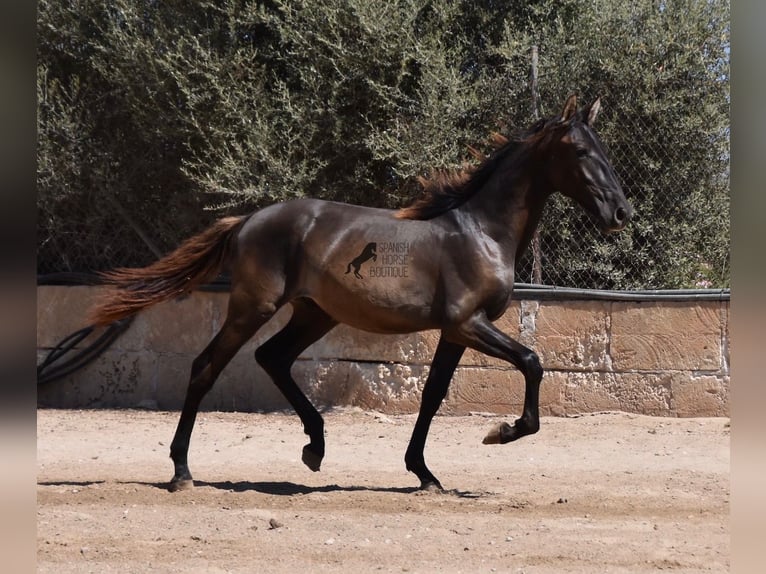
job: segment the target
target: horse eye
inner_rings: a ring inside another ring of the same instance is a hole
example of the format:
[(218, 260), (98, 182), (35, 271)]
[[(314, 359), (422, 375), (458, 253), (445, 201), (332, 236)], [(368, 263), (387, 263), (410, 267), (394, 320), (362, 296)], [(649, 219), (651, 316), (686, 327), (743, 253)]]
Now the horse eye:
[(589, 152), (588, 148), (578, 147), (576, 150), (576, 154), (578, 158), (582, 158), (588, 156)]

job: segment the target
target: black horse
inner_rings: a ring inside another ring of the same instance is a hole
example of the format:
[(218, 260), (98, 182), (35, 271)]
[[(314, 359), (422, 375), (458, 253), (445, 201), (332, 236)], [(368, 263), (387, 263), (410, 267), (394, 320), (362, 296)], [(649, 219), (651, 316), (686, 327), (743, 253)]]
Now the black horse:
[[(94, 322), (104, 325), (158, 302), (175, 298), (214, 276), (226, 265), (231, 271), (231, 291), (225, 324), (193, 363), (185, 402), (170, 450), (175, 469), (170, 490), (194, 486), (186, 458), (199, 404), (233, 355), (286, 303), (292, 306), (292, 317), (283, 329), (256, 350), (255, 357), (299, 415), (310, 441), (304, 448), (302, 459), (311, 470), (318, 471), (325, 452), (324, 420), (291, 377), (291, 366), (301, 352), (340, 323), (376, 333), (405, 333), (435, 328), (442, 332), (423, 392), (421, 407), (405, 457), (406, 468), (418, 477), (423, 488), (442, 487), (424, 461), (424, 448), (431, 421), (445, 396), (454, 371), (466, 347), (509, 361), (523, 373), (525, 380), (524, 412), (513, 424), (501, 423), (489, 432), (484, 443), (508, 443), (539, 430), (539, 387), (543, 373), (537, 354), (493, 326), (511, 302), (515, 267), (529, 243), (548, 197), (556, 190), (578, 202), (608, 233), (624, 228), (632, 212), (592, 125), (600, 108), (599, 99), (578, 112), (574, 95), (570, 97), (559, 116), (537, 122), (524, 135), (510, 140), (497, 136), (498, 149), (474, 169), (434, 175), (424, 183), (424, 193), (412, 206), (396, 211), (308, 199), (276, 204), (246, 216), (221, 219), (204, 232), (186, 241), (175, 251), (146, 268), (114, 270), (104, 277), (114, 287), (93, 311)], [(407, 272), (360, 281), (344, 272), (338, 262), (351, 261), (370, 243), (407, 245)]]

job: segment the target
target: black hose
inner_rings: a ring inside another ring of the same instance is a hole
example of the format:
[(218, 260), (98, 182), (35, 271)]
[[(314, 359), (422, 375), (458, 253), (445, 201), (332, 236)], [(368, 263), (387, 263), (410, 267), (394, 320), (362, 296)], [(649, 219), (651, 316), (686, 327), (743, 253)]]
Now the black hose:
[(82, 341), (94, 332), (95, 326), (88, 326), (68, 336), (51, 349), (44, 359), (37, 367), (37, 385), (44, 385), (62, 378), (78, 370), (93, 361), (117, 339), (122, 333), (126, 331), (132, 322), (134, 316), (131, 316), (114, 322), (107, 326), (102, 334), (92, 343), (85, 348), (77, 352), (70, 358), (61, 363), (57, 363)]

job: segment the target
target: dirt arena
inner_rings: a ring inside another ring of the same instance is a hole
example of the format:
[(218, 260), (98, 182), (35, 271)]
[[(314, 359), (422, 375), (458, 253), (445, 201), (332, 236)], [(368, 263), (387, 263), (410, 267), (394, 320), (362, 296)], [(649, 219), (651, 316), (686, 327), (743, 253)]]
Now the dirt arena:
[(730, 564), (729, 484), (730, 434), (728, 418), (672, 419), (614, 413), (543, 419), (540, 433), (508, 445), (481, 445), (487, 430), (502, 418), (485, 415), (435, 418), (426, 451), (426, 461), (448, 491), (441, 493), (416, 491), (418, 480), (404, 469), (403, 456), (415, 416), (391, 416), (351, 409), (326, 412), (327, 454), (320, 473), (312, 473), (299, 460), (306, 439), (296, 416), (281, 414), (201, 413), (192, 440), (189, 463), (197, 485), (193, 490), (170, 494), (165, 487), (173, 469), (167, 452), (179, 413), (140, 411), (90, 411), (38, 410), (37, 437), (38, 474), (37, 517), (38, 573), (172, 572), (199, 573), (447, 572), (482, 573), (707, 572), (727, 572)]

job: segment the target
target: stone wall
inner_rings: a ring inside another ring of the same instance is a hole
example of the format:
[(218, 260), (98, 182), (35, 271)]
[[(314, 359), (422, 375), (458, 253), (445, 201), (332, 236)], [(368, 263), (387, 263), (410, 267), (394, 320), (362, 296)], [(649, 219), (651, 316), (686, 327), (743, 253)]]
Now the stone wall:
[[(541, 412), (545, 415), (564, 415), (610, 410), (665, 416), (729, 416), (729, 301), (659, 302), (569, 301), (524, 300), (515, 303), (497, 323), (500, 328), (538, 353), (545, 369), (541, 392)], [(197, 291), (185, 299), (158, 305), (138, 315), (129, 329), (96, 360), (78, 372), (38, 388), (38, 405), (57, 407), (146, 407), (175, 410), (181, 407), (193, 358), (205, 347), (223, 321), (228, 294)], [(316, 405), (354, 405), (390, 413), (415, 412), (439, 333), (432, 331), (403, 336), (374, 335), (339, 326), (301, 356), (292, 373)], [(524, 394), (523, 377), (502, 361), (468, 350), (459, 365), (441, 412), (463, 414), (470, 412), (520, 413)], [(203, 403), (205, 410), (280, 410), (289, 406), (253, 359), (253, 351), (290, 317), (286, 307), (235, 356)], [(38, 287), (38, 357), (85, 323), (86, 310), (98, 293), (98, 287)]]

